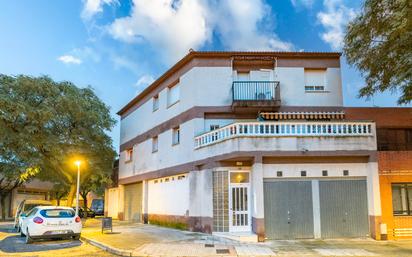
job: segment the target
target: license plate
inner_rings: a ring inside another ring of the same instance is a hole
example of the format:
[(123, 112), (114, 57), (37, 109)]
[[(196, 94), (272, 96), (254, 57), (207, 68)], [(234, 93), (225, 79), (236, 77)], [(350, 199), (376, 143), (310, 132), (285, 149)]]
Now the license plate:
[(47, 225), (54, 226), (65, 226), (69, 224), (67, 223), (60, 222), (58, 223), (47, 223)]
[(54, 234), (52, 235), (57, 234), (66, 234), (69, 232), (66, 230), (58, 230), (54, 231), (50, 231), (52, 232), (49, 234)]

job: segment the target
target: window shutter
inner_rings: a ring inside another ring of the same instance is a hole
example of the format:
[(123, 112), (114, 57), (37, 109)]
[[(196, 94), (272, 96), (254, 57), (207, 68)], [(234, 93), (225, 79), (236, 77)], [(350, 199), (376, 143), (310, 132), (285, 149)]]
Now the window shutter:
[(305, 86), (325, 86), (325, 70), (305, 70)]

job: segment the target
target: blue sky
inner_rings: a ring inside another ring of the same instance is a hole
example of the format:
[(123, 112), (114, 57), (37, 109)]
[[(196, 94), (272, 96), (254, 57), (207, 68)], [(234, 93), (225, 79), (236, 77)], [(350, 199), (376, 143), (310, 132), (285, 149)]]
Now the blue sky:
[[(329, 0), (230, 0), (225, 1), (211, 0), (65, 0), (56, 1), (39, 0), (35, 1), (0, 1), (0, 73), (11, 75), (26, 74), (35, 76), (48, 75), (57, 81), (68, 80), (81, 87), (91, 85), (102, 100), (111, 107), (113, 117), (118, 118), (115, 113), (152, 81), (159, 76), (171, 65), (186, 54), (190, 48), (197, 50), (262, 50), (305, 51), (340, 51), (345, 24), (360, 11), (361, 1)], [(342, 67), (344, 102), (346, 106), (396, 106), (396, 95), (381, 94), (368, 101), (356, 97), (357, 91), (363, 84), (363, 80), (358, 72), (347, 65), (342, 57)], [(119, 139), (119, 123), (110, 134), (117, 150)]]

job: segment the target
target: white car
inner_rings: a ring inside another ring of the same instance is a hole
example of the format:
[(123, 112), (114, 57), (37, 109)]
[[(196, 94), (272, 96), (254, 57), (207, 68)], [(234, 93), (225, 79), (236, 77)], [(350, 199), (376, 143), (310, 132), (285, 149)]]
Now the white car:
[(78, 240), (80, 237), (82, 226), (80, 217), (75, 215), (75, 211), (71, 207), (53, 206), (39, 206), (34, 208), (30, 211), (22, 222), (21, 229), (21, 236), (26, 236), (26, 243), (32, 243), (36, 239), (59, 238), (73, 238)]

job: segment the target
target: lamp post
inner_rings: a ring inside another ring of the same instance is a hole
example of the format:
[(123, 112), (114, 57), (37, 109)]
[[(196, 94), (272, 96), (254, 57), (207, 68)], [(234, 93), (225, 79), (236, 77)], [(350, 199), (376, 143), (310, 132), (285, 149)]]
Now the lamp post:
[(81, 161), (77, 160), (76, 162), (75, 160), (75, 163), (77, 167), (77, 185), (76, 200), (76, 204), (75, 215), (78, 216), (79, 210), (79, 196), (80, 180), (80, 167)]

